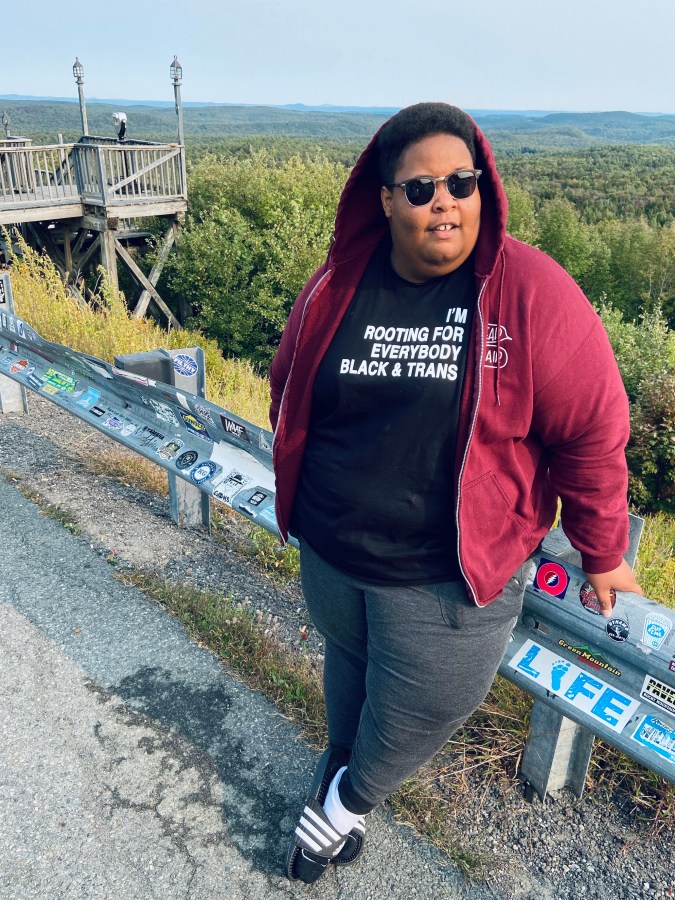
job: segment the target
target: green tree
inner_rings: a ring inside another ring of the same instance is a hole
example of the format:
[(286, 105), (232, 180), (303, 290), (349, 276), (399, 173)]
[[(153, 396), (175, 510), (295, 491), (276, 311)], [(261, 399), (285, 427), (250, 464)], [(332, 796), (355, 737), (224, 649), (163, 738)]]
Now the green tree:
[(536, 244), (538, 233), (534, 199), (531, 193), (512, 180), (505, 180), (504, 187), (508, 198), (509, 206), (507, 228), (508, 233), (514, 237), (529, 244)]
[(345, 168), (320, 156), (304, 159), (294, 155), (278, 163), (267, 150), (259, 150), (247, 158), (221, 160), (209, 155), (194, 165), (189, 178), (190, 213), (178, 245), (178, 253), (167, 274), (168, 295), (182, 295), (192, 306), (203, 330), (218, 341), (226, 355), (245, 356), (265, 367), (271, 360), (293, 301), (314, 269), (324, 260), (329, 247), (336, 207), (346, 176)]
[(581, 222), (579, 214), (570, 201), (563, 199), (556, 199), (545, 203), (539, 214), (538, 246), (559, 262), (574, 279), (581, 284), (588, 271), (592, 255), (592, 244), (588, 228)]

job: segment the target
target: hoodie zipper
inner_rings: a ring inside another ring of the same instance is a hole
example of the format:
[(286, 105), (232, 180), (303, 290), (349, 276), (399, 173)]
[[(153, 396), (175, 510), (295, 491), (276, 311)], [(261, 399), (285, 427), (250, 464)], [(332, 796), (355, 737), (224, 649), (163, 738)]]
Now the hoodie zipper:
[[(272, 446), (272, 454), (274, 452), (279, 426), (283, 420), (283, 409), (287, 388), (290, 381), (293, 368), (298, 350), (298, 345), (300, 336), (310, 302), (316, 292), (323, 283), (326, 278), (332, 274), (334, 267), (327, 269), (309, 294), (304, 305), (300, 324), (298, 330), (296, 341), (285, 385), (283, 390), (279, 408), (279, 416), (276, 428), (273, 435)], [(288, 542), (284, 537), (279, 527), (279, 535), (282, 542), (282, 549), (286, 549)]]
[(477, 301), (477, 308), (480, 325), (480, 362), (478, 378), (478, 394), (474, 409), (471, 425), (464, 452), (458, 480), (457, 499), (455, 512), (457, 535), (457, 553), (460, 570), (465, 581), (468, 586), (476, 606), (480, 606), (473, 586), (469, 580), (462, 565), (460, 550), (460, 534), (459, 513), (462, 479), (471, 441), (475, 428), (482, 393), (483, 375), (483, 366), (485, 350), (484, 336), (483, 317), (481, 306), (481, 301), (488, 281), (487, 277), (481, 286)]

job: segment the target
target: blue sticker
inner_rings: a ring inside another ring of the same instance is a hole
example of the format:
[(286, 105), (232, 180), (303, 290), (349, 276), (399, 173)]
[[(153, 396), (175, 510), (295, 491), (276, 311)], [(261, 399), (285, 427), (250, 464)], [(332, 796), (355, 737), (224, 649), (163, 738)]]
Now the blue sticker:
[(632, 736), (633, 740), (647, 747), (671, 762), (675, 764), (675, 730), (671, 729), (655, 716), (650, 716), (645, 717)]
[(191, 480), (198, 485), (210, 479), (215, 474), (217, 467), (216, 463), (209, 460), (197, 464), (190, 472)]
[(101, 392), (94, 388), (89, 387), (84, 395), (77, 401), (77, 405), (88, 409), (92, 406), (95, 405), (100, 398)]
[(639, 702), (634, 698), (547, 649), (528, 639), (515, 654), (508, 665), (519, 674), (541, 686), (617, 733), (621, 732), (639, 708)]
[(204, 440), (212, 442), (212, 439), (206, 427), (205, 423), (201, 421), (198, 417), (191, 413), (178, 409), (178, 412), (187, 430)]
[(198, 370), (198, 365), (196, 360), (192, 356), (185, 354), (179, 354), (174, 357), (173, 364), (174, 370), (179, 374), (187, 377), (195, 375)]
[(258, 515), (257, 520), (259, 522), (263, 519), (267, 520), (276, 530), (277, 526), (278, 528), (274, 507), (272, 506), (262, 509)]

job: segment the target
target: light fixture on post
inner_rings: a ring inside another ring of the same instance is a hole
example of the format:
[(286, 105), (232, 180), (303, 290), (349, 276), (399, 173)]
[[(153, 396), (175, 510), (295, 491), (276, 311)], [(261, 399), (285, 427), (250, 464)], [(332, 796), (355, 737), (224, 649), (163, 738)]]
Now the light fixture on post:
[(78, 87), (78, 91), (80, 108), (82, 125), (83, 136), (88, 135), (88, 125), (85, 101), (83, 87), (84, 82), (83, 75), (83, 66), (77, 57), (73, 66), (73, 74)]
[(174, 89), (175, 107), (178, 123), (178, 142), (181, 147), (180, 156), (180, 160), (182, 187), (181, 193), (185, 196), (187, 187), (187, 180), (185, 158), (185, 147), (182, 104), (181, 95), (181, 87), (183, 70), (176, 54), (170, 66), (170, 73)]
[(178, 140), (179, 144), (184, 145), (183, 117), (181, 95), (180, 87), (182, 82), (182, 66), (175, 55), (170, 67), (170, 74), (174, 88), (175, 106), (178, 123)]

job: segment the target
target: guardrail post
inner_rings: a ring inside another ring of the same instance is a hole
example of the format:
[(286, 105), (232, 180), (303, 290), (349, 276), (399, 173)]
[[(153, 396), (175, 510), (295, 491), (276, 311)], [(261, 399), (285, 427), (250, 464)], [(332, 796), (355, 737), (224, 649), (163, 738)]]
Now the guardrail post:
[[(24, 414), (28, 413), (28, 407), (26, 389), (20, 384), (4, 375), (0, 375), (0, 413), (17, 413)], [(18, 330), (20, 326), (14, 314), (13, 298), (9, 273), (0, 275), (0, 314), (3, 320), (3, 327), (9, 327), (10, 331)]]
[[(534, 790), (543, 801), (547, 794), (553, 794), (567, 787), (578, 797), (582, 797), (594, 742), (594, 734), (555, 709), (535, 698), (532, 710), (529, 731), (518, 776), (526, 782), (526, 797), (531, 800)], [(573, 548), (560, 525), (546, 536), (543, 547), (547, 556), (581, 566), (581, 555)], [(643, 519), (631, 515), (629, 546), (625, 556), (630, 565), (634, 567), (644, 523)], [(524, 622), (529, 617), (525, 613)]]
[[(206, 397), (205, 368), (205, 357), (203, 349), (198, 347), (169, 350), (160, 350), (115, 356), (115, 364), (118, 368), (127, 370), (152, 379), (169, 384), (201, 397)], [(210, 497), (196, 487), (169, 471), (168, 476), (170, 513), (175, 523), (180, 527), (192, 527), (203, 525), (210, 531)]]

